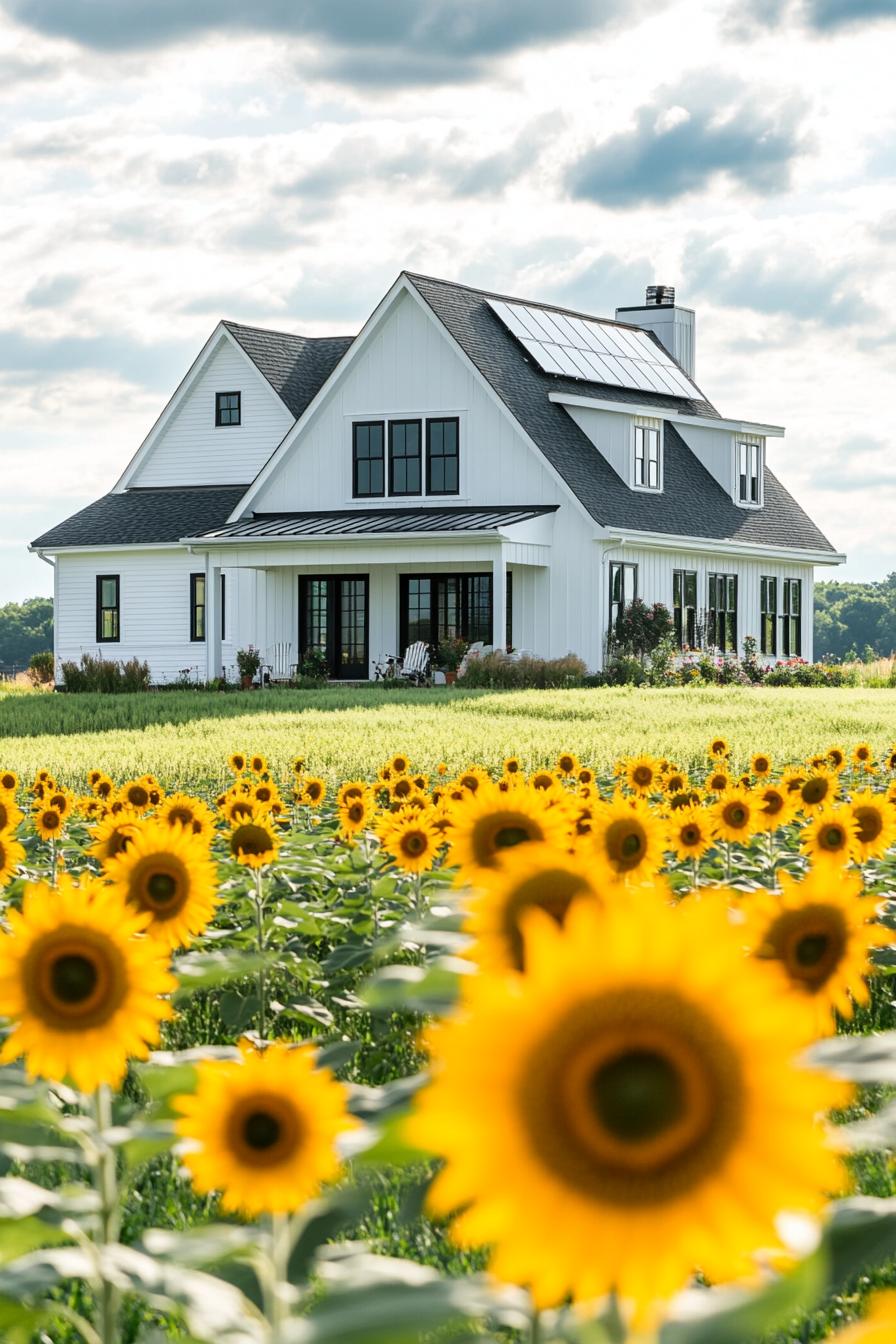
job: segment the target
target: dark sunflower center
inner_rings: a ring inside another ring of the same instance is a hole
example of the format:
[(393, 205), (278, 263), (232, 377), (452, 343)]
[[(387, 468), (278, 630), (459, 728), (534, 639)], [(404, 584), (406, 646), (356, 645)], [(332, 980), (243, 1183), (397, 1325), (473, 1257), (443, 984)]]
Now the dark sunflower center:
[(264, 802), (270, 801), (271, 795), (270, 789), (266, 786), (260, 786), (256, 791), (256, 796), (259, 801)]
[(149, 792), (141, 786), (132, 786), (128, 791), (128, 799), (131, 804), (138, 808), (145, 807), (149, 801)]
[(320, 797), (321, 790), (319, 785), (312, 783), (307, 786), (307, 793), (310, 799), (315, 801)]
[(550, 789), (554, 782), (553, 777), (548, 774), (540, 774), (535, 776), (532, 782), (534, 788), (544, 790)]
[(412, 857), (418, 857), (425, 852), (427, 845), (426, 839), (421, 833), (412, 831), (408, 833), (403, 837), (402, 846), (405, 853)]
[(282, 1128), (280, 1120), (268, 1112), (259, 1110), (249, 1113), (245, 1118), (243, 1128), (243, 1137), (248, 1147), (259, 1152), (265, 1151), (275, 1146), (281, 1138)]
[(352, 822), (357, 823), (363, 819), (364, 813), (364, 809), (362, 803), (353, 803), (349, 810), (349, 818)]
[(254, 856), (259, 856), (267, 852), (271, 847), (270, 837), (263, 827), (252, 825), (242, 825), (234, 833), (231, 840), (231, 851), (235, 854), (242, 853)]
[(530, 834), (525, 827), (518, 825), (507, 825), (502, 827), (495, 833), (494, 842), (496, 848), (509, 848), (530, 840)]
[(51, 967), (50, 982), (52, 992), (59, 1002), (68, 1005), (78, 1005), (91, 998), (97, 987), (99, 975), (95, 962), (85, 955), (78, 953), (69, 953), (58, 956)]
[(827, 934), (810, 934), (799, 939), (795, 948), (794, 955), (799, 965), (808, 968), (816, 967), (824, 958), (829, 948), (830, 940)]
[(826, 797), (830, 786), (828, 780), (821, 778), (817, 778), (808, 781), (804, 784), (801, 791), (803, 800), (808, 803), (813, 804), (820, 802)]
[(561, 757), (560, 764), (561, 769), (565, 772), (569, 772), (573, 769), (574, 763), (570, 757), (565, 756)]
[(109, 836), (106, 847), (108, 855), (111, 857), (124, 851), (127, 847), (131, 837), (126, 833), (120, 830), (115, 830)]
[(0, 830), (5, 829), (9, 821), (9, 811), (5, 804), (0, 800)]
[(147, 884), (147, 893), (155, 906), (166, 906), (176, 897), (178, 890), (178, 884), (176, 878), (168, 872), (155, 872), (149, 878)]
[(607, 831), (605, 844), (607, 853), (611, 861), (621, 870), (628, 870), (636, 867), (641, 860), (646, 848), (646, 836), (638, 823), (625, 820), (619, 820), (612, 823)]
[(866, 844), (874, 841), (879, 837), (883, 829), (883, 818), (880, 812), (875, 808), (861, 807), (855, 810), (855, 818), (858, 823), (858, 837), (861, 842)]
[(49, 811), (43, 815), (43, 824), (45, 829), (50, 830), (54, 830), (58, 828), (60, 823), (60, 816), (54, 811)]
[(822, 847), (829, 851), (837, 851), (843, 848), (846, 842), (846, 834), (842, 827), (836, 826), (828, 826), (821, 835), (821, 841)]
[(633, 1050), (608, 1061), (599, 1068), (590, 1080), (589, 1097), (596, 1116), (611, 1135), (622, 1141), (635, 1143), (655, 1138), (676, 1123), (682, 1116), (685, 1101), (684, 1088), (680, 1072), (672, 1062), (655, 1051)]
[(769, 763), (767, 759), (763, 757), (758, 757), (755, 762), (755, 769), (756, 773), (766, 773), (769, 768)]
[(171, 809), (168, 816), (169, 823), (180, 823), (185, 826), (189, 825), (193, 819), (192, 814), (188, 808), (184, 807), (176, 807)]
[(742, 804), (738, 803), (726, 805), (724, 813), (725, 823), (734, 828), (742, 828), (746, 823), (748, 819), (748, 811)]
[(652, 781), (652, 772), (649, 767), (641, 766), (634, 771), (634, 780), (640, 786), (646, 786)]
[(763, 796), (764, 801), (762, 810), (769, 815), (775, 815), (780, 812), (784, 805), (784, 797), (775, 791), (770, 791)]
[(686, 845), (695, 845), (700, 840), (700, 830), (695, 826), (689, 825), (683, 828), (681, 835), (682, 842)]

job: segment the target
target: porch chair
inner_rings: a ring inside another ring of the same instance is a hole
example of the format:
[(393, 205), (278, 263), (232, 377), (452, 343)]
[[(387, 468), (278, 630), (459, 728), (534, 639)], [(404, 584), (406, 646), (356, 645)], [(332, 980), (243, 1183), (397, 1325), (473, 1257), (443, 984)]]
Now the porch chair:
[(430, 661), (430, 653), (428, 645), (423, 641), (417, 641), (408, 647), (403, 657), (399, 671), (399, 676), (411, 681), (418, 686), (424, 684), (428, 676)]
[(286, 640), (271, 645), (268, 654), (268, 660), (262, 664), (261, 670), (262, 676), (262, 685), (271, 683), (288, 681), (298, 674), (298, 663), (291, 661), (292, 644)]

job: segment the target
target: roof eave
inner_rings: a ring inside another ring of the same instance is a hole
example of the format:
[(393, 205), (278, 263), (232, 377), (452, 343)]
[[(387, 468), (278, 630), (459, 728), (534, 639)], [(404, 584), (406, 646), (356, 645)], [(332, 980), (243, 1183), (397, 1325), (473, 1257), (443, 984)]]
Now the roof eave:
[(701, 427), (729, 430), (742, 433), (751, 433), (767, 437), (785, 437), (785, 427), (755, 422), (697, 415), (655, 406), (602, 399), (563, 392), (548, 392), (548, 398), (552, 403), (573, 406), (577, 408), (605, 410), (628, 415), (644, 415)]
[(647, 548), (660, 549), (674, 548), (679, 551), (739, 555), (747, 558), (796, 560), (803, 563), (825, 565), (838, 565), (846, 562), (847, 554), (822, 549), (778, 546), (752, 542), (742, 542), (729, 538), (707, 538), (647, 532), (626, 528), (610, 528), (605, 526), (597, 539), (605, 544), (621, 546), (631, 543)]
[(208, 535), (181, 539), (181, 545), (197, 549), (205, 549), (222, 546), (263, 545), (267, 546), (290, 545), (336, 544), (340, 545), (409, 542), (425, 544), (432, 542), (499, 541), (513, 541), (512, 537), (497, 528), (462, 531), (454, 529), (427, 532), (389, 532), (338, 534), (295, 534), (291, 536), (235, 536), (217, 537)]

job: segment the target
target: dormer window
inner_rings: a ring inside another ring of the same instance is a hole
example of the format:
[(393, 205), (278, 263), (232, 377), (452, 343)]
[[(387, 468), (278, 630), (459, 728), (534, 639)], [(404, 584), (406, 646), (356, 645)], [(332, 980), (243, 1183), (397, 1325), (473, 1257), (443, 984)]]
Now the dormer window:
[(763, 448), (761, 440), (737, 440), (736, 445), (736, 499), (739, 504), (754, 507), (760, 507), (762, 503), (762, 482)]
[(662, 473), (660, 427), (641, 424), (634, 424), (634, 457), (633, 486), (638, 489), (658, 491), (662, 488)]
[(237, 426), (241, 425), (241, 392), (216, 392), (215, 413), (215, 427)]

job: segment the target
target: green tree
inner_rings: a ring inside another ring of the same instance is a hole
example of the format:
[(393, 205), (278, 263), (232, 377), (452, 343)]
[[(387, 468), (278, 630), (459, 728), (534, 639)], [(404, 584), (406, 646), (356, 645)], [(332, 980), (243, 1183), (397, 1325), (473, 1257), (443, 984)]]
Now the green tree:
[(33, 654), (53, 649), (53, 602), (50, 598), (34, 597), (20, 603), (9, 603), (0, 608), (0, 664), (13, 665), (25, 668)]
[(870, 583), (853, 583), (830, 581), (817, 584), (815, 590), (815, 658), (843, 658), (852, 650), (872, 649), (874, 655), (885, 657), (896, 652), (896, 570), (881, 581)]

